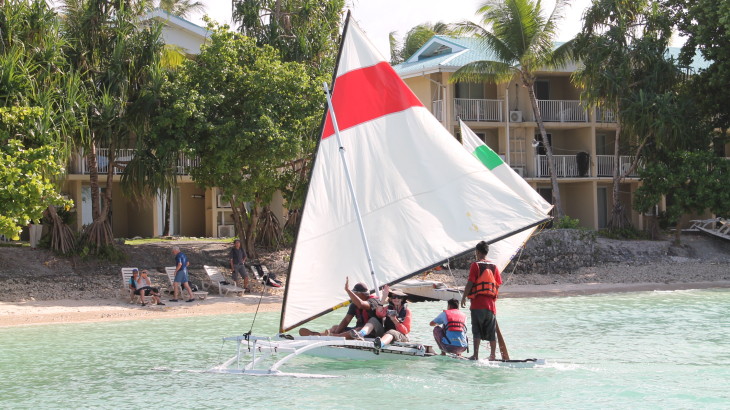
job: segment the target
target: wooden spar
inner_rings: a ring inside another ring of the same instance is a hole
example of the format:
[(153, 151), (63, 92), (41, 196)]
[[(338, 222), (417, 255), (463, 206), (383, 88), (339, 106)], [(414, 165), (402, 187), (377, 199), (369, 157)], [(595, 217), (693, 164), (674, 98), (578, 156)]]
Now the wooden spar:
[(506, 361), (510, 360), (505, 341), (499, 327), (498, 323), (496, 323), (496, 331), (499, 348), (502, 360)]

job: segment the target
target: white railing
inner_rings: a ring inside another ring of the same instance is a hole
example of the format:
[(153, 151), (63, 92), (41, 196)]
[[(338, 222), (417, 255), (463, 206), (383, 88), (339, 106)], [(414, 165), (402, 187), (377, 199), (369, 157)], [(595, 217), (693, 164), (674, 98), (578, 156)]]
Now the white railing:
[[(113, 172), (116, 175), (121, 175), (126, 164), (134, 158), (135, 149), (117, 149), (115, 157), (115, 166)], [(189, 175), (191, 168), (199, 166), (200, 161), (198, 157), (180, 154), (176, 166), (176, 171), (178, 175)], [(108, 172), (109, 160), (109, 148), (99, 148), (97, 151), (97, 172), (100, 174), (105, 174)], [(89, 174), (88, 159), (82, 152), (77, 155), (75, 160), (73, 160), (74, 164), (69, 168), (79, 174)]]
[[(553, 155), (553, 159), (556, 167), (557, 177), (578, 177), (579, 173), (577, 159), (575, 155)], [(537, 177), (550, 177), (550, 172), (546, 155), (537, 155), (537, 164), (536, 168), (537, 172)]]
[[(613, 177), (614, 167), (615, 162), (614, 159), (614, 155), (596, 155), (597, 163), (597, 177)], [(629, 169), (633, 161), (633, 156), (619, 156), (619, 164), (622, 176), (628, 168)], [(637, 167), (627, 177), (638, 177)]]
[(613, 110), (609, 109), (595, 108), (595, 122), (606, 123), (615, 123), (616, 119), (615, 114)]
[(432, 102), (432, 114), (436, 117), (439, 122), (443, 122), (443, 101), (441, 100), (437, 100)]
[(580, 101), (574, 100), (538, 100), (538, 104), (543, 121), (548, 122), (588, 122), (588, 116), (587, 112), (580, 103)]
[(502, 112), (503, 100), (475, 99), (470, 99), (456, 98), (454, 101), (454, 109), (455, 117), (459, 117), (464, 121), (489, 122), (487, 121), (502, 122)]

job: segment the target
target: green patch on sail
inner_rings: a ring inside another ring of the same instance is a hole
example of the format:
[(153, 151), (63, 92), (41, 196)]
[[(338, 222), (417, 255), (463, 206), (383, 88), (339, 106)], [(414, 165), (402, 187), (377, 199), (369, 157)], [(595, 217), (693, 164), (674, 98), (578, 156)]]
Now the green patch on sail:
[(475, 156), (490, 170), (492, 170), (503, 163), (502, 159), (492, 150), (486, 145), (481, 145), (476, 148), (474, 152)]

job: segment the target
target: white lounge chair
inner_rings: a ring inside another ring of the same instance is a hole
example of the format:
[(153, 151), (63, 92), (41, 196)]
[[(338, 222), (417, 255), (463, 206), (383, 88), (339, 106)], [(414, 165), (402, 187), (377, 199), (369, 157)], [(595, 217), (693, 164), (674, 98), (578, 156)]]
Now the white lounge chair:
[(220, 267), (205, 265), (203, 266), (209, 278), (210, 284), (203, 284), (204, 288), (212, 285), (217, 287), (219, 294), (226, 295), (229, 293), (237, 293), (241, 295), (246, 291), (243, 288), (239, 287), (230, 281), (227, 280)]
[[(133, 274), (133, 270), (138, 268), (130, 267), (121, 268), (122, 280), (122, 284), (123, 288), (121, 292), (125, 295), (128, 295), (130, 299), (130, 303), (134, 303), (140, 298), (140, 295), (135, 294), (129, 286)], [(152, 297), (151, 295), (146, 295), (144, 300), (140, 300), (140, 302), (145, 303), (151, 303)]]
[[(176, 268), (176, 266), (169, 266), (164, 268), (169, 281), (170, 287), (169, 291), (170, 295), (174, 295), (174, 283)], [(206, 299), (208, 292), (204, 290), (205, 291), (194, 291), (193, 294), (197, 297), (202, 300)], [(181, 287), (181, 292), (185, 291), (185, 289)]]
[[(280, 289), (284, 289), (284, 286), (276, 286), (272, 284), (272, 280), (269, 280), (269, 275), (270, 273), (268, 269), (265, 265), (256, 263), (252, 263), (249, 267), (251, 273), (253, 278), (260, 283), (264, 284), (265, 288)], [(257, 269), (257, 265), (262, 270)], [(266, 277), (266, 284), (264, 282)]]

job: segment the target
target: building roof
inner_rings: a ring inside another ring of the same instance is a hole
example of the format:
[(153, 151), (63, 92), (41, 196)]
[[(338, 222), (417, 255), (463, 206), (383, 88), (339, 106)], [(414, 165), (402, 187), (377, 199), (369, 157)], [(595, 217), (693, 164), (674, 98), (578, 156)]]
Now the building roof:
[(155, 20), (160, 21), (163, 25), (163, 37), (166, 44), (178, 46), (182, 48), (189, 54), (199, 54), (201, 45), (207, 42), (210, 33), (207, 28), (195, 24), (185, 19), (167, 12), (159, 8), (156, 8), (145, 15), (141, 20)]
[[(440, 35), (435, 35), (410, 57), (404, 62), (393, 67), (401, 78), (415, 77), (438, 72), (454, 72), (464, 65), (476, 61), (490, 60), (497, 61), (494, 54), (483, 47), (479, 39), (472, 37), (456, 37)], [(698, 53), (690, 67), (695, 71), (707, 68), (710, 64)], [(667, 53), (675, 58), (679, 55), (680, 47), (670, 47)], [(573, 64), (569, 64), (564, 71), (573, 71), (577, 67)], [(555, 42), (556, 49), (565, 42)]]

